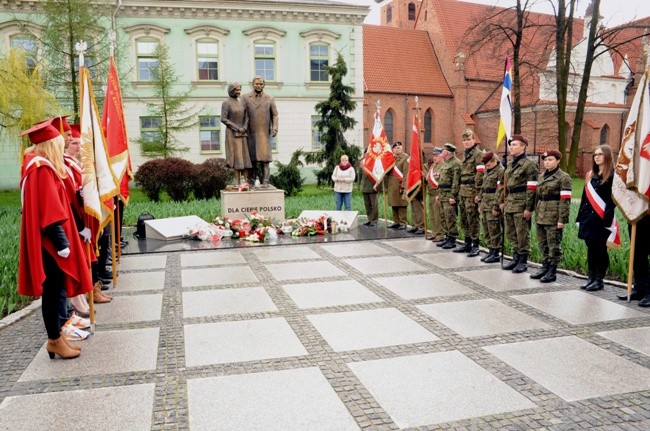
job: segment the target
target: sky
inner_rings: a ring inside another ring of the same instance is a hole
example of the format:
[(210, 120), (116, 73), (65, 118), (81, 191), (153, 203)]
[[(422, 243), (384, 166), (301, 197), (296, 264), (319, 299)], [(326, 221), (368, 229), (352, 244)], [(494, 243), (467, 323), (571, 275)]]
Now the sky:
[[(628, 22), (632, 20), (650, 16), (650, 0), (601, 0), (601, 16), (603, 16), (603, 23), (608, 27), (616, 26)], [(379, 11), (380, 5), (373, 0), (339, 0), (345, 2), (371, 6), (371, 11), (364, 23), (373, 24), (379, 24)], [(510, 7), (516, 4), (515, 0), (465, 0), (473, 3), (477, 3), (507, 7)], [(549, 4), (549, 0), (536, 0), (537, 5), (532, 9), (539, 12), (553, 13), (552, 9)], [(582, 18), (590, 1), (588, 0), (578, 0), (577, 16)]]

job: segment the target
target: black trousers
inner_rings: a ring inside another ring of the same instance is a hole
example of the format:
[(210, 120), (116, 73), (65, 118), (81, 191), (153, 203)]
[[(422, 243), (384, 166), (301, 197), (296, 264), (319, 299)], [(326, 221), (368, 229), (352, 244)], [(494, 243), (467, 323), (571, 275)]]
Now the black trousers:
[[(637, 226), (635, 247), (633, 268), (635, 289), (640, 293), (647, 295), (650, 291), (650, 275), (649, 271), (650, 243), (647, 239), (650, 234), (650, 215), (646, 215), (644, 218), (637, 222)], [(631, 228), (629, 232), (631, 233)]]
[(43, 249), (42, 256), (46, 278), (42, 286), (43, 290), (42, 299), (42, 312), (44, 324), (47, 332), (48, 338), (53, 340), (60, 338), (60, 326), (59, 311), (61, 295), (65, 291), (64, 284), (65, 276), (62, 270), (58, 266), (53, 258)]
[(601, 240), (585, 240), (587, 248), (587, 259), (589, 274), (598, 279), (603, 279), (606, 274), (609, 264), (609, 258), (606, 243), (606, 239)]

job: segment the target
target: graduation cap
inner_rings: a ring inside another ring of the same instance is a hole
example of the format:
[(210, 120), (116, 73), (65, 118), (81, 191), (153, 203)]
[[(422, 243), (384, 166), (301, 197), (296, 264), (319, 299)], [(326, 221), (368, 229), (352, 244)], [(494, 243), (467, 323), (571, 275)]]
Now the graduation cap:
[(73, 124), (71, 125), (70, 126), (73, 139), (74, 138), (81, 138), (80, 125), (78, 124)]
[(50, 120), (53, 127), (54, 126), (58, 131), (59, 129), (61, 136), (62, 134), (63, 136), (64, 132), (68, 132), (71, 131), (71, 127), (67, 121), (66, 118), (70, 116), (69, 115), (65, 115), (63, 116), (59, 116), (55, 117)]
[(28, 135), (29, 139), (32, 144), (39, 144), (55, 138), (61, 135), (60, 131), (52, 125), (52, 119), (39, 123), (27, 130), (20, 134), (20, 136)]

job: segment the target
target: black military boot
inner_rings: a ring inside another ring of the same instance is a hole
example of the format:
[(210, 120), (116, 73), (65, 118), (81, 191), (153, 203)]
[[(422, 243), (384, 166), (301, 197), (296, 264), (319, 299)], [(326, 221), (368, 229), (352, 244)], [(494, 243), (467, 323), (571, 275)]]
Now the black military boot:
[(447, 236), (446, 235), (442, 241), (435, 242), (437, 243), (434, 244), (438, 247), (442, 247), (449, 241), (449, 237)]
[(472, 241), (471, 249), (467, 255), (469, 257), (474, 257), (479, 255), (479, 242), (477, 239), (476, 241)]
[(456, 238), (449, 235), (447, 243), (445, 243), (442, 247), (442, 249), (453, 249), (456, 245)]
[(594, 281), (590, 284), (585, 287), (585, 290), (590, 291), (595, 291), (602, 290), (604, 287), (604, 281), (603, 283), (604, 276), (604, 272), (599, 271), (595, 273)]
[(528, 255), (526, 254), (521, 254), (519, 258), (518, 262), (514, 269), (511, 271), (514, 273), (522, 273), (527, 271), (527, 259)]
[(492, 256), (488, 255), (488, 257), (483, 261), (486, 263), (495, 263), (500, 261), (500, 249), (496, 248), (495, 249), (491, 249)]
[(517, 265), (519, 261), (520, 257), (521, 256), (517, 253), (513, 253), (513, 258), (511, 262), (502, 266), (502, 269), (505, 270), (513, 270)]
[(453, 252), (458, 253), (468, 253), (470, 252), (472, 247), (471, 244), (471, 239), (466, 237), (465, 239), (465, 243), (462, 245), (460, 245), (453, 250)]
[(546, 261), (544, 261), (542, 267), (537, 271), (530, 275), (531, 280), (532, 279), (540, 279), (546, 275), (548, 273), (549, 269), (549, 263)]
[(588, 276), (588, 280), (584, 284), (579, 287), (584, 290), (585, 289), (591, 284), (595, 281), (595, 276), (593, 272), (594, 271), (589, 271)]
[(479, 259), (481, 260), (479, 261), (486, 262), (484, 261), (490, 257), (492, 257), (494, 253), (494, 249), (490, 248), (488, 254), (487, 254)]
[(555, 282), (556, 280), (556, 274), (557, 266), (555, 265), (549, 265), (549, 267), (548, 271), (540, 280), (541, 283), (546, 283)]

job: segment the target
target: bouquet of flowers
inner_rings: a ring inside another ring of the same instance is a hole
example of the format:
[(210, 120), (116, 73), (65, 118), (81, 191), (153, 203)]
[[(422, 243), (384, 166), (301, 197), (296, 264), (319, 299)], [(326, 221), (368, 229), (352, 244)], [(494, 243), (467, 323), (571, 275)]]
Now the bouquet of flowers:
[(315, 219), (305, 218), (299, 218), (285, 221), (285, 225), (292, 227), (291, 236), (303, 236), (324, 235), (330, 232), (332, 219), (326, 215), (323, 215)]
[(219, 234), (217, 225), (211, 224), (196, 224), (188, 228), (188, 231), (185, 235), (185, 237), (197, 240), (217, 242), (221, 240), (222, 235)]
[(253, 211), (249, 217), (245, 220), (239, 219), (232, 220), (227, 218), (218, 217), (214, 220), (217, 227), (221, 227), (232, 231), (232, 238), (237, 239), (241, 239), (253, 242), (262, 242), (273, 239), (277, 239), (278, 228), (274, 222), (270, 219)]

